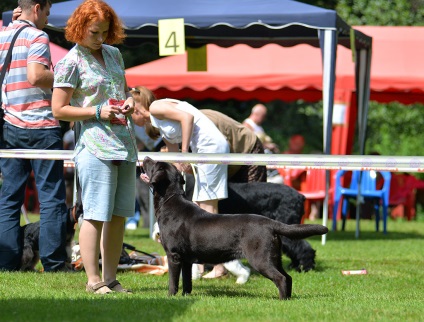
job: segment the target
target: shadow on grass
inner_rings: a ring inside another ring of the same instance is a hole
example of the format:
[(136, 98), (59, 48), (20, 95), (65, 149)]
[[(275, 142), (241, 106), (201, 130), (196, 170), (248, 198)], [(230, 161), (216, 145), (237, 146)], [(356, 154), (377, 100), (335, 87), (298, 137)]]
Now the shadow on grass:
[(136, 321), (173, 321), (184, 315), (187, 310), (196, 301), (187, 297), (179, 298), (175, 297), (171, 298), (143, 299), (133, 296), (118, 296), (109, 295), (105, 296), (95, 296), (85, 299), (73, 299), (72, 301), (65, 299), (38, 299), (37, 298), (1, 300), (2, 314), (1, 321), (42, 321), (46, 322), (55, 321)]
[[(208, 285), (206, 284), (193, 287), (192, 295), (198, 295), (202, 294), (208, 296), (208, 297), (219, 298), (225, 297), (230, 298), (260, 299), (280, 301), (278, 288), (270, 281), (268, 282), (264, 290), (258, 292), (258, 289), (253, 289), (246, 286), (240, 286), (216, 285)], [(294, 295), (292, 299), (296, 298)]]

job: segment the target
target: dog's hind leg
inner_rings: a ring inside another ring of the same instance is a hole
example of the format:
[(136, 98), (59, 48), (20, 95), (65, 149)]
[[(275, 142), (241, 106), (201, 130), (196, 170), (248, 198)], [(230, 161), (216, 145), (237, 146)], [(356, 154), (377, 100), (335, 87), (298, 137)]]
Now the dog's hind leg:
[[(285, 284), (287, 299), (291, 298), (292, 294), (292, 277), (286, 272), (284, 270), (282, 266), (281, 259), (280, 260), (280, 266), (279, 271), (285, 278)], [(279, 289), (280, 293), (280, 299), (282, 299), (281, 296), (281, 291), (277, 284), (276, 284)]]
[(183, 291), (183, 295), (187, 295), (191, 293), (192, 289), (192, 265), (194, 265), (190, 262), (183, 262), (182, 267), (182, 275)]
[(281, 244), (280, 238), (276, 238), (268, 243), (263, 243), (253, 252), (243, 252), (246, 254), (246, 258), (249, 262), (251, 266), (265, 277), (273, 281), (273, 282), (277, 287), (279, 291), (279, 296), (280, 300), (288, 299), (291, 297), (292, 289), (292, 277), (286, 273), (283, 268), (281, 256)]
[(279, 291), (279, 296), (280, 300), (288, 299), (291, 297), (292, 281), (291, 277), (283, 270), (281, 271), (270, 261), (263, 261), (259, 264), (249, 261), (250, 265), (261, 274), (265, 277), (271, 280), (277, 287)]

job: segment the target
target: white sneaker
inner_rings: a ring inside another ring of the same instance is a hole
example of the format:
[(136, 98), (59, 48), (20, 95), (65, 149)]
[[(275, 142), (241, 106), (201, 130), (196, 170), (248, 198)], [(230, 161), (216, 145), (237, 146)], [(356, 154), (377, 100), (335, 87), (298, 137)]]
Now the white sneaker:
[(133, 222), (130, 222), (126, 224), (126, 230), (136, 230), (137, 228), (137, 224)]
[(193, 264), (192, 267), (192, 280), (196, 280), (201, 278), (202, 276), (202, 269), (201, 269), (199, 264)]
[(236, 283), (239, 284), (243, 284), (247, 282), (250, 276), (250, 270), (247, 266), (242, 265), (240, 260), (234, 260), (223, 264), (225, 265), (223, 266), (231, 273), (237, 277)]

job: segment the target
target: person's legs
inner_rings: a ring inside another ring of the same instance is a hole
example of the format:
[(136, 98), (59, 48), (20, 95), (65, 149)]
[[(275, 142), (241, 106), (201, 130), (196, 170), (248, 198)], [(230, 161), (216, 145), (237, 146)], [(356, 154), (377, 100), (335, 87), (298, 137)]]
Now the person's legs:
[(201, 208), (204, 210), (214, 214), (217, 214), (218, 212), (218, 201), (219, 200), (216, 199), (212, 200), (200, 201), (196, 202), (199, 206)]
[(0, 201), (0, 270), (18, 270), (20, 265), (22, 254), (22, 249), (20, 225), (20, 221), (21, 207), (24, 201), (24, 193), (27, 180), (30, 170), (29, 160), (6, 158), (0, 159), (3, 179)]
[[(217, 214), (218, 212), (218, 201), (219, 200), (215, 199), (213, 200), (199, 201), (197, 202), (200, 208), (201, 208), (211, 213)], [(215, 278), (220, 277), (226, 274), (226, 270), (222, 264), (219, 264), (214, 266), (213, 270), (206, 274), (201, 277), (203, 278)]]
[[(91, 220), (84, 220), (79, 233), (79, 239), (80, 253), (84, 264), (84, 268), (88, 280), (87, 283), (88, 286), (94, 286), (102, 281), (100, 274), (99, 265), (100, 243), (102, 232), (103, 222), (99, 221)], [(102, 288), (98, 291), (101, 293), (110, 292), (107, 288)]]
[[(82, 149), (76, 157), (76, 163), (78, 178), (81, 185), (81, 198), (84, 209), (84, 221), (81, 227), (79, 236), (80, 250), (88, 282), (85, 290), (99, 294), (111, 293), (111, 289), (106, 284), (100, 273), (99, 264), (99, 256), (102, 251), (103, 230), (112, 218), (112, 212), (114, 205), (114, 199), (116, 188), (118, 171), (116, 166), (112, 165), (110, 161), (104, 161), (97, 158), (86, 149)], [(102, 258), (102, 268), (104, 265), (106, 259)]]
[[(103, 230), (101, 243), (102, 261), (102, 271), (103, 281), (109, 284), (116, 280), (117, 267), (119, 263), (120, 255), (122, 250), (124, 231), (125, 222), (125, 218), (123, 217), (113, 215), (111, 222), (105, 222)], [(122, 286), (118, 285), (119, 289), (113, 289), (116, 291), (122, 290)]]
[[(31, 168), (30, 161), (25, 159), (3, 158), (0, 161), (0, 165), (3, 181), (0, 196), (0, 270), (17, 270), (20, 266), (22, 254), (22, 250), (20, 226), (20, 210), (24, 200), (24, 193), (26, 184)], [(4, 140), (1, 147), (7, 149), (26, 148), (30, 148), (21, 144), (21, 142), (28, 142), (28, 138), (25, 131), (6, 123), (4, 125)]]
[[(65, 269), (67, 255), (66, 250), (66, 231), (67, 219), (66, 192), (64, 180), (63, 164), (62, 160), (31, 160), (40, 203), (40, 238), (39, 242), (40, 254), (40, 259), (46, 272), (56, 271)], [(33, 130), (33, 149), (61, 150), (63, 146), (60, 129)]]

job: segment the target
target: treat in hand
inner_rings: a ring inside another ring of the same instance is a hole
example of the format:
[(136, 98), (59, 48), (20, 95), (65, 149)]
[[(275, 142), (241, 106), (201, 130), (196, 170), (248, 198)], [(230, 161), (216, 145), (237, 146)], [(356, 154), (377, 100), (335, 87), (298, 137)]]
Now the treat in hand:
[[(120, 109), (121, 114), (111, 120), (110, 121), (111, 124), (122, 125), (127, 125), (125, 116), (123, 113), (123, 109), (122, 107), (125, 102), (125, 100), (109, 99), (108, 101), (108, 105), (118, 106)], [(125, 109), (127, 106), (124, 107), (124, 108)]]

